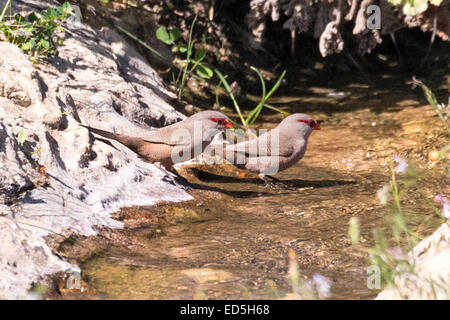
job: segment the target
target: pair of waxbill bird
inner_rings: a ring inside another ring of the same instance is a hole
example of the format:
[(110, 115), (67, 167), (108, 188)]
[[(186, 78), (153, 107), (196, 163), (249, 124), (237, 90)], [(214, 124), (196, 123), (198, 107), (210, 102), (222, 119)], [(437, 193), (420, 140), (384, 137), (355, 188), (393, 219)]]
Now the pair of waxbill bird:
[[(212, 139), (205, 139), (205, 133), (208, 138), (233, 126), (229, 118), (220, 112), (214, 111), (203, 111), (174, 124), (152, 131), (141, 137), (133, 137), (109, 132), (95, 128), (84, 126), (89, 130), (106, 138), (116, 140), (132, 150), (145, 160), (151, 162), (158, 162), (170, 170), (175, 163), (188, 160), (177, 156), (181, 150), (189, 154), (189, 159), (195, 158), (207, 148)], [(287, 117), (275, 128), (262, 134), (256, 138), (233, 144), (222, 144), (222, 156), (238, 167), (256, 173), (267, 183), (266, 176), (286, 169), (297, 163), (305, 155), (308, 139), (313, 130), (320, 130), (319, 124), (306, 114), (297, 113)], [(200, 130), (202, 134), (195, 133), (194, 130)], [(277, 144), (276, 149), (273, 145)]]

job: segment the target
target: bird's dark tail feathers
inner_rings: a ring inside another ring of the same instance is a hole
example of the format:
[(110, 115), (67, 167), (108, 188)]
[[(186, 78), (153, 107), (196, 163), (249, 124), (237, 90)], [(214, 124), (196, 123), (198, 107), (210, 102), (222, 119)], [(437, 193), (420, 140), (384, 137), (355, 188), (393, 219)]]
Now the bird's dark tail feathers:
[(119, 142), (121, 141), (117, 139), (122, 135), (120, 135), (106, 131), (88, 126), (81, 124), (79, 124), (83, 127), (94, 133), (98, 134), (106, 138), (107, 138), (119, 141)]
[(140, 138), (132, 137), (127, 136), (106, 131), (88, 126), (80, 124), (82, 126), (86, 128), (90, 131), (99, 135), (106, 138), (115, 140), (119, 142), (134, 151), (137, 152), (139, 147)]

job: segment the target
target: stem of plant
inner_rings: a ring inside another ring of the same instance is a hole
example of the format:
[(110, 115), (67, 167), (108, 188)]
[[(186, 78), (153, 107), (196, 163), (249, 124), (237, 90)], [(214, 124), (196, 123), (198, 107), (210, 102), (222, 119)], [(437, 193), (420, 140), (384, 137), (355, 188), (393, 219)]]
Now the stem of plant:
[(136, 41), (143, 46), (162, 59), (166, 62), (170, 64), (172, 64), (172, 62), (167, 60), (162, 54), (150, 46), (146, 43), (135, 36), (125, 29), (118, 25), (116, 25), (117, 29), (124, 33), (131, 38)]
[(8, 0), (4, 7), (0, 16), (0, 22), (2, 22), (5, 14), (6, 12), (6, 11), (10, 5), (11, 0)]
[(184, 68), (183, 67), (183, 72), (178, 94), (178, 99), (181, 99), (182, 93), (183, 92), (186, 81), (188, 66), (189, 68), (190, 57), (192, 53), (193, 44), (192, 39), (192, 35), (194, 26), (197, 19), (197, 16), (195, 16), (193, 22), (192, 22), (189, 34), (188, 46), (186, 58), (186, 64)]
[(283, 71), (276, 83), (272, 88), (266, 95), (265, 91), (266, 91), (264, 80), (262, 76), (262, 75), (258, 69), (252, 67), (252, 70), (256, 71), (258, 74), (260, 78), (262, 85), (263, 95), (261, 99), (256, 108), (252, 110), (247, 118), (247, 121), (248, 125), (252, 125), (255, 122), (266, 102), (273, 94), (278, 88), (280, 85), (286, 73), (286, 70)]
[(231, 89), (228, 83), (225, 78), (219, 70), (215, 69), (214, 70), (215, 72), (219, 78), (221, 82), (224, 86), (231, 99), (238, 114), (240, 118), (243, 125), (244, 129), (248, 129), (248, 125), (242, 114), (239, 106)]

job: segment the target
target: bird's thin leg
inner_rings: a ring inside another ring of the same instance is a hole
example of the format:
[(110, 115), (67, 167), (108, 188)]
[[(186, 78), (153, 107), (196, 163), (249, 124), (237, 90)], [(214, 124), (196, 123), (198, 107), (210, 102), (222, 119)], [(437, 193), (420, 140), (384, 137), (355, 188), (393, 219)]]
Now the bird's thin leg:
[[(275, 183), (273, 182), (280, 182), (280, 180), (274, 178), (274, 177), (260, 173), (258, 176), (260, 179), (264, 181), (266, 187), (268, 187), (274, 189), (279, 189), (279, 183), (278, 185)], [(271, 181), (270, 182), (268, 178), (270, 178)]]
[[(265, 182), (266, 186), (275, 189), (281, 189), (296, 190), (296, 188), (291, 185), (290, 185), (284, 181), (278, 179), (270, 175), (258, 174), (259, 178), (263, 180)], [(269, 180), (270, 178), (270, 182)]]

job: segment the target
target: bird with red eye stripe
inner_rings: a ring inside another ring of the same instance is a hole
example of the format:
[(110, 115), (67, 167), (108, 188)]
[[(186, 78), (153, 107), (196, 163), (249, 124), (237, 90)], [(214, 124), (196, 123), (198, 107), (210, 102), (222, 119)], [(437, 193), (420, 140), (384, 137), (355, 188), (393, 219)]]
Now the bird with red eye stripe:
[(225, 159), (239, 167), (249, 171), (258, 173), (260, 178), (264, 180), (266, 184), (270, 184), (266, 177), (276, 180), (268, 174), (275, 174), (292, 166), (302, 159), (306, 151), (308, 140), (313, 130), (319, 130), (321, 129), (317, 122), (309, 116), (305, 114), (297, 113), (287, 117), (275, 128), (262, 134), (254, 139), (245, 141), (232, 145), (225, 145), (223, 152)]
[(232, 129), (233, 127), (232, 123), (231, 122), (228, 118), (217, 118), (212, 117), (210, 120), (216, 123), (219, 127), (220, 128)]
[[(156, 130), (152, 130), (138, 137), (129, 136), (82, 125), (92, 132), (106, 138), (116, 140), (136, 153), (145, 160), (151, 162), (158, 162), (168, 169), (172, 169), (172, 167), (175, 163), (188, 160), (194, 158), (204, 151), (206, 147), (210, 144), (213, 137), (220, 132), (233, 127), (232, 123), (228, 117), (221, 113), (216, 111), (202, 111), (179, 122)], [(187, 152), (183, 158), (177, 157), (178, 151)]]

